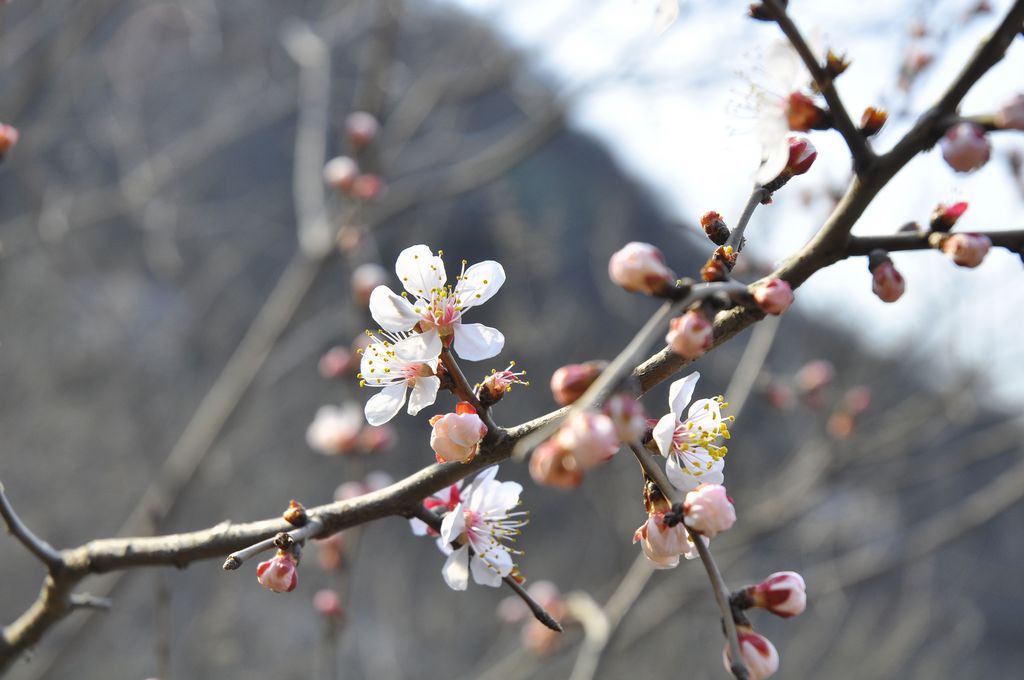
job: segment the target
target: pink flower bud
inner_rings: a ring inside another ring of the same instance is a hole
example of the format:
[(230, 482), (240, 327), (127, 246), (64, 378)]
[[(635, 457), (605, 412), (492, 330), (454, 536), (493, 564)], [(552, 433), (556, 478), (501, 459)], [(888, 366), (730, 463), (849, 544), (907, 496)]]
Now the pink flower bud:
[(15, 146), (19, 138), (19, 133), (17, 129), (11, 125), (0, 123), (0, 160), (2, 160), (8, 151)]
[(257, 567), (257, 579), (262, 586), (276, 592), (291, 592), (297, 585), (297, 567), (294, 557), (289, 553), (279, 549), (275, 556), (269, 560), (260, 563)]
[(995, 115), (995, 123), (997, 127), (1004, 129), (1009, 129), (1024, 130), (1024, 94), (1018, 94), (1011, 99), (1003, 103)]
[(933, 231), (947, 232), (952, 228), (968, 208), (968, 203), (960, 201), (951, 205), (939, 204), (933, 212), (930, 221), (930, 226)]
[(348, 193), (352, 188), (356, 178), (359, 174), (359, 170), (358, 165), (354, 159), (346, 156), (339, 156), (328, 161), (323, 168), (323, 177), (326, 184), (338, 191), (344, 193)]
[(773, 278), (766, 281), (755, 284), (752, 290), (753, 297), (759, 306), (765, 313), (773, 315), (780, 315), (788, 309), (795, 299), (790, 284), (780, 279)]
[(690, 541), (686, 528), (680, 523), (672, 527), (667, 526), (664, 522), (664, 513), (659, 512), (649, 516), (648, 520), (635, 532), (633, 542), (641, 542), (641, 547), (646, 557), (659, 569), (673, 568), (678, 565), (679, 557), (683, 556), (687, 559), (692, 559), (698, 556), (695, 545)]
[(562, 489), (571, 489), (579, 486), (583, 479), (584, 471), (571, 452), (564, 449), (553, 439), (549, 439), (537, 447), (531, 455), (529, 463), (529, 471), (531, 476), (537, 484)]
[(602, 409), (604, 414), (610, 418), (615, 428), (619, 440), (625, 442), (641, 440), (649, 428), (646, 414), (641, 403), (630, 394), (622, 393), (616, 393), (609, 398)]
[(345, 130), (354, 149), (360, 150), (369, 145), (377, 136), (379, 132), (379, 123), (376, 117), (368, 112), (360, 111), (356, 111), (348, 115), (345, 120)]
[(336, 346), (327, 351), (321, 358), (318, 363), (318, 371), (323, 378), (328, 379), (337, 379), (349, 373), (354, 367), (356, 363), (351, 352), (346, 347)]
[(315, 418), (306, 430), (306, 440), (309, 446), (318, 452), (330, 455), (342, 454), (351, 451), (356, 445), (360, 432), (365, 424), (362, 409), (352, 403), (347, 403), (340, 407), (329, 405), (322, 406), (317, 412)]
[(833, 364), (827, 360), (819, 359), (810, 361), (803, 365), (797, 372), (795, 376), (795, 381), (798, 388), (803, 393), (818, 391), (827, 386), (834, 379), (835, 371)]
[(576, 401), (597, 378), (607, 366), (607, 362), (601, 361), (593, 361), (580, 364), (572, 364), (561, 367), (552, 375), (550, 385), (553, 396), (556, 402), (562, 405), (568, 405)]
[(354, 299), (360, 305), (368, 305), (371, 293), (378, 286), (387, 284), (389, 279), (388, 272), (382, 267), (375, 263), (364, 263), (354, 269), (351, 276), (351, 288)]
[(363, 201), (370, 201), (380, 196), (386, 188), (384, 180), (378, 175), (372, 174), (360, 174), (354, 181), (352, 185), (351, 192), (352, 196), (357, 199)]
[(801, 136), (789, 136), (787, 140), (789, 144), (789, 157), (785, 170), (791, 175), (800, 175), (806, 173), (810, 168), (818, 155), (816, 149), (809, 139)]
[(665, 340), (668, 346), (677, 354), (687, 359), (695, 359), (701, 356), (711, 347), (713, 338), (713, 329), (710, 323), (702, 313), (696, 310), (691, 310), (671, 321)]
[(651, 244), (639, 242), (631, 242), (612, 255), (609, 261), (609, 276), (613, 282), (629, 291), (655, 295), (665, 294), (675, 283), (676, 275), (665, 264), (665, 260), (660, 250)]
[(754, 586), (750, 595), (754, 606), (765, 609), (780, 617), (787, 618), (801, 614), (806, 608), (806, 588), (804, 580), (800, 574), (790, 571), (785, 571), (772, 574), (760, 583)]
[(361, 225), (347, 224), (340, 228), (337, 238), (337, 243), (340, 250), (347, 253), (354, 253), (361, 248), (368, 239), (369, 234), (365, 226)]
[[(749, 680), (765, 680), (777, 672), (779, 665), (779, 656), (777, 651), (768, 639), (747, 629), (738, 631), (739, 644), (742, 661), (749, 673)], [(723, 652), (723, 663), (727, 671), (731, 672), (732, 656), (727, 643)]]
[(958, 265), (963, 267), (972, 268), (979, 266), (990, 249), (992, 245), (990, 238), (984, 235), (969, 233), (958, 233), (950, 236), (942, 243), (942, 250)]
[(735, 509), (723, 486), (715, 484), (699, 484), (696, 489), (687, 493), (684, 502), (684, 513), (686, 526), (710, 538), (732, 527), (736, 520)]
[(963, 122), (950, 128), (940, 142), (943, 157), (947, 164), (957, 172), (966, 173), (971, 172), (981, 167), (989, 160), (991, 148), (984, 131), (981, 127), (972, 123)]
[(487, 432), (487, 427), (469, 404), (461, 401), (455, 413), (435, 416), (429, 420), (433, 428), (430, 439), (430, 446), (434, 450), (438, 462), (468, 462), (474, 458), (477, 453), (480, 443)]
[(559, 446), (565, 450), (570, 451), (583, 470), (590, 469), (610, 459), (620, 449), (620, 443), (613, 423), (608, 416), (593, 412), (579, 412), (571, 416), (561, 427), (556, 437)]
[(344, 614), (340, 597), (336, 591), (329, 589), (321, 589), (316, 592), (313, 599), (313, 604), (316, 611), (330, 621), (335, 623), (340, 622)]
[(873, 280), (872, 289), (876, 296), (884, 302), (889, 303), (895, 302), (904, 294), (906, 286), (903, 276), (895, 268), (891, 261), (886, 261), (876, 267), (872, 273)]
[(367, 425), (360, 430), (358, 441), (359, 447), (364, 451), (368, 453), (377, 453), (389, 450), (394, 446), (397, 436), (395, 429), (391, 425), (386, 424), (379, 426), (373, 426)]

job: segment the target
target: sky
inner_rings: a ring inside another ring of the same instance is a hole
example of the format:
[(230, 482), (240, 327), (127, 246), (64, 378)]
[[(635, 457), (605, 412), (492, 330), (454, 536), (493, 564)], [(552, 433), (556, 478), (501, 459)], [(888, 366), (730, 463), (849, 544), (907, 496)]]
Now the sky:
[[(667, 30), (659, 30), (658, 0), (444, 0), (483, 17), (526, 54), (535, 68), (553, 81), (568, 100), (570, 125), (599, 137), (627, 170), (648, 186), (667, 212), (692, 225), (705, 210), (717, 210), (734, 223), (749, 193), (761, 152), (754, 132), (753, 90), (777, 92), (778, 80), (763, 59), (782, 38), (776, 26), (746, 18), (747, 1), (680, 0), (678, 17)], [(819, 273), (797, 291), (797, 310), (825, 317), (857, 333), (880, 351), (901, 353), (921, 364), (930, 380), (945, 381), (962, 365), (977, 367), (991, 379), (992, 404), (1015, 408), (1024, 402), (1024, 349), (1020, 342), (1023, 324), (1014, 312), (1024, 301), (1024, 267), (1017, 256), (995, 248), (977, 270), (961, 270), (936, 251), (893, 254), (894, 263), (907, 280), (907, 293), (893, 305), (875, 299), (864, 257), (848, 260)], [(1008, 1), (991, 2), (996, 12), (964, 19), (975, 0), (864, 2), (791, 0), (790, 13), (820, 53), (826, 47), (849, 56), (853, 64), (836, 85), (855, 121), (866, 106), (884, 107), (895, 115), (873, 142), (875, 150), (885, 152), (942, 91), (979, 42), (997, 24)], [(971, 205), (957, 227), (965, 231), (1024, 228), (1024, 193), (1008, 169), (1007, 154), (1024, 148), (1024, 133), (993, 134), (993, 159), (970, 176), (952, 172), (936, 149), (917, 158), (882, 192), (855, 227), (854, 234), (885, 234), (910, 221), (926, 221), (935, 204), (964, 200)], [(754, 255), (777, 263), (802, 246), (831, 210), (830, 194), (843, 189), (849, 176), (849, 155), (837, 132), (811, 133), (820, 156), (810, 172), (777, 194), (775, 204), (756, 213), (747, 232)], [(987, 113), (1024, 88), (1024, 46), (1019, 39), (1006, 58), (971, 90), (961, 106), (964, 114)], [(908, 49), (919, 49), (935, 57), (907, 94), (896, 87), (900, 66)], [(913, 39), (910, 28), (921, 22), (927, 33)]]

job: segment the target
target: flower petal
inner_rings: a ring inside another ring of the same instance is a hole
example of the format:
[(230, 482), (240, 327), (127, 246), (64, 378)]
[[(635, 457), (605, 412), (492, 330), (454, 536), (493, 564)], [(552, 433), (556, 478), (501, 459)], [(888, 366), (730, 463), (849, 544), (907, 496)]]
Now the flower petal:
[(469, 361), (478, 361), (491, 358), (500, 353), (504, 345), (504, 336), (496, 329), (480, 324), (463, 324), (456, 325), (455, 332), (454, 347), (459, 357)]
[(433, 376), (417, 378), (410, 394), (408, 406), (408, 414), (415, 415), (424, 408), (431, 405), (435, 402), (437, 393), (440, 385), (440, 379)]
[(503, 267), (497, 262), (489, 260), (472, 265), (467, 269), (456, 285), (457, 298), (461, 307), (468, 308), (482, 304), (488, 300), (500, 289), (506, 278)]
[(415, 536), (424, 536), (428, 534), (428, 526), (421, 520), (417, 518), (410, 518), (409, 521), (410, 527)]
[(442, 348), (440, 337), (436, 329), (431, 329), (430, 331), (410, 336), (396, 343), (393, 348), (396, 357), (405, 362), (413, 363), (417, 362), (434, 364), (439, 356)]
[(393, 292), (389, 287), (381, 285), (375, 288), (370, 295), (369, 308), (372, 318), (385, 330), (392, 332), (407, 331), (412, 329), (421, 319), (420, 315), (416, 313), (412, 305), (409, 301)]
[(669, 457), (666, 467), (666, 475), (673, 486), (682, 491), (686, 492), (691, 491), (697, 487), (701, 482), (705, 481), (706, 474), (698, 478), (692, 475), (685, 467), (680, 465), (679, 456), (674, 455)]
[(379, 393), (370, 398), (365, 405), (364, 411), (368, 424), (376, 426), (383, 425), (395, 416), (401, 409), (405, 401), (407, 387), (403, 383), (387, 386)]
[(468, 585), (469, 571), (469, 553), (468, 546), (463, 546), (449, 555), (442, 570), (442, 575), (447, 585), (454, 590), (466, 590)]
[(670, 410), (678, 417), (682, 420), (682, 415), (686, 406), (690, 401), (696, 384), (700, 377), (700, 372), (695, 372), (691, 374), (673, 382), (670, 386), (669, 395), (669, 402)]
[(474, 581), (480, 585), (497, 587), (501, 585), (503, 576), (511, 572), (512, 568), (512, 560), (507, 550), (495, 542), (490, 549), (482, 555), (473, 555), (470, 565)]
[(663, 456), (669, 456), (672, 450), (672, 442), (678, 421), (674, 413), (669, 413), (662, 417), (655, 426), (652, 433), (652, 437), (659, 450)]
[(440, 534), (442, 539), (449, 544), (456, 540), (465, 530), (465, 515), (461, 502), (450, 512), (443, 518)]
[(396, 262), (396, 273), (406, 291), (419, 298), (430, 299), (432, 290), (443, 288), (446, 282), (446, 274), (443, 261), (435, 255), (431, 251), (426, 245), (417, 245), (405, 249), (399, 255)]

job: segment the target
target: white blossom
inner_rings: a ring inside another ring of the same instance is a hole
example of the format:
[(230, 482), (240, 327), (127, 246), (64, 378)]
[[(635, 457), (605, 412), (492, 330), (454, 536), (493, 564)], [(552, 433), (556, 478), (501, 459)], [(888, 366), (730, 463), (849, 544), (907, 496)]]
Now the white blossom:
[(363, 351), (359, 372), (360, 385), (383, 388), (381, 392), (368, 400), (364, 409), (367, 422), (371, 425), (380, 426), (394, 417), (406, 402), (407, 392), (411, 391), (408, 401), (408, 414), (415, 415), (424, 408), (434, 403), (441, 381), (435, 374), (441, 347), (439, 338), (435, 335), (394, 332), (382, 332), (378, 335), (368, 334), (372, 340)]
[(723, 469), (726, 447), (717, 444), (719, 438), (729, 438), (727, 423), (732, 417), (722, 418), (721, 411), (724, 404), (721, 397), (695, 400), (684, 413), (700, 375), (696, 372), (672, 383), (669, 393), (670, 412), (661, 418), (653, 429), (653, 438), (661, 453), (667, 458), (666, 473), (671, 483), (682, 491), (691, 491), (701, 483), (720, 484), (724, 481)]

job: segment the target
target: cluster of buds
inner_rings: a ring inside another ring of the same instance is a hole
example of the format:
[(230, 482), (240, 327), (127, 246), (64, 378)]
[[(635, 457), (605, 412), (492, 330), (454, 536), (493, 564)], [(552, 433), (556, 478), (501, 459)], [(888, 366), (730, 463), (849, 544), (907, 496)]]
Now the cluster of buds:
[(751, 293), (761, 310), (770, 315), (780, 315), (786, 311), (794, 301), (793, 291), (789, 283), (777, 278), (771, 278), (765, 281), (758, 282), (751, 287)]
[(613, 282), (627, 290), (657, 296), (665, 296), (675, 288), (676, 274), (666, 266), (664, 256), (659, 249), (650, 244), (641, 242), (630, 242), (611, 256), (608, 268), (609, 276)]
[(732, 246), (724, 245), (716, 248), (709, 259), (701, 269), (701, 278), (706, 282), (724, 281), (728, 279), (729, 275), (737, 260), (738, 254)]
[(888, 253), (880, 249), (876, 249), (869, 254), (868, 261), (868, 267), (873, 279), (872, 290), (879, 299), (887, 303), (892, 303), (899, 299), (905, 291), (906, 285), (903, 276), (896, 270)]
[(934, 233), (929, 236), (929, 243), (944, 252), (956, 265), (967, 268), (974, 268), (981, 264), (992, 246), (991, 239), (986, 235), (974, 233), (962, 233), (950, 234)]
[(488, 407), (500, 401), (506, 393), (512, 390), (513, 385), (518, 384), (528, 387), (529, 383), (521, 378), (526, 375), (526, 371), (512, 371), (516, 364), (513, 360), (507, 368), (501, 371), (492, 370), (491, 374), (480, 383), (475, 386), (475, 393), (482, 405)]
[(991, 146), (986, 136), (984, 129), (974, 123), (962, 122), (951, 127), (940, 141), (941, 150), (943, 158), (950, 167), (957, 172), (968, 173), (978, 169), (987, 163), (991, 154)]
[(634, 543), (639, 542), (644, 555), (659, 569), (669, 569), (678, 566), (679, 558), (694, 559), (700, 554), (688, 529), (692, 530), (707, 544), (712, 537), (732, 527), (736, 520), (734, 507), (723, 486), (716, 484), (701, 484), (687, 494), (681, 506), (673, 507), (653, 482), (648, 482), (644, 491), (644, 499), (649, 519), (634, 532)]
[(16, 128), (8, 124), (0, 123), (0, 161), (2, 161), (7, 153), (17, 144), (19, 137), (19, 133)]
[(487, 433), (487, 428), (473, 406), (467, 402), (458, 402), (455, 413), (433, 416), (429, 421), (432, 427), (430, 446), (435, 453), (438, 462), (455, 462), (468, 463), (476, 456), (480, 444)]
[(693, 360), (698, 358), (711, 348), (713, 340), (713, 326), (705, 314), (701, 309), (691, 309), (679, 317), (671, 320), (665, 342), (673, 352), (686, 359)]
[[(729, 601), (734, 609), (741, 611), (753, 608), (761, 608), (783, 618), (789, 618), (804, 612), (806, 605), (806, 587), (803, 579), (797, 572), (778, 572), (771, 575), (759, 584), (747, 587), (732, 594)], [(775, 674), (779, 666), (779, 655), (773, 644), (765, 637), (755, 632), (750, 624), (745, 621), (736, 625), (741, 661), (748, 671), (748, 677), (752, 680), (763, 680)], [(731, 673), (733, 665), (732, 653), (727, 643), (723, 652), (723, 664)]]
[(306, 432), (306, 441), (311, 448), (326, 455), (337, 455), (360, 452), (365, 453), (375, 453), (388, 450), (394, 445), (396, 438), (395, 430), (388, 425), (372, 426), (365, 422), (363, 411), (356, 403), (347, 402), (339, 406), (327, 405), (320, 407)]

